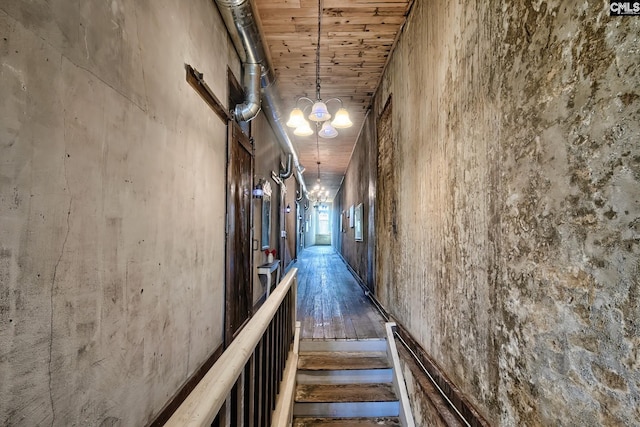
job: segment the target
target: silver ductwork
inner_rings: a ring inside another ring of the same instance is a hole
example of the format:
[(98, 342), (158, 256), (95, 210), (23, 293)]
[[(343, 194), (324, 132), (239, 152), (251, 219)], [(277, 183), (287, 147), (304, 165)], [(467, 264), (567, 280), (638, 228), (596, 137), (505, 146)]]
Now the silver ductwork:
[(279, 177), (284, 180), (289, 178), (292, 174), (293, 173), (292, 162), (292, 157), (293, 157), (291, 153), (290, 152), (287, 156), (287, 164), (285, 169), (279, 171)]
[(260, 110), (260, 89), (261, 67), (259, 64), (245, 63), (244, 66), (245, 94), (246, 98), (244, 103), (236, 105), (234, 109), (235, 118), (241, 121), (249, 121), (256, 117)]
[[(275, 77), (266, 45), (263, 39), (258, 12), (251, 0), (215, 0), (235, 47), (241, 59), (244, 64), (258, 64), (261, 68), (261, 82), (263, 106), (270, 124), (283, 150), (291, 154), (296, 175), (303, 190), (306, 194), (306, 186), (302, 175), (298, 157), (292, 142), (285, 128), (280, 107), (282, 101), (276, 85)], [(245, 104), (250, 105), (249, 99)]]

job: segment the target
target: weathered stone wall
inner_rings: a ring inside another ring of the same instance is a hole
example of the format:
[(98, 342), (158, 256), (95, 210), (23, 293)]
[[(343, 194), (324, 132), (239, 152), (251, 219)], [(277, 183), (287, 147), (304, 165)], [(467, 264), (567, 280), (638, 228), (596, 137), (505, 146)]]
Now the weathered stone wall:
[(638, 53), (640, 21), (637, 17), (608, 17), (608, 2), (420, 2), (415, 3), (408, 23), (392, 57), (376, 99), (375, 117), (379, 116), (390, 94), (393, 98), (393, 136), (398, 148), (394, 155), (394, 187), (377, 198), (396, 197), (397, 242), (377, 241), (377, 255), (395, 246), (398, 252), (386, 268), (392, 280), (378, 282), (377, 292), (386, 308), (402, 322), (492, 425), (637, 425), (640, 418), (640, 279), (640, 63)]
[(227, 98), (227, 65), (239, 76), (239, 65), (215, 6), (208, 0), (185, 2), (116, 0), (107, 2), (85, 1), (56, 2), (5, 0), (0, 5), (0, 249), (0, 425), (146, 425), (222, 341), (224, 290), (225, 125), (185, 81), (185, 62), (203, 72), (208, 83), (221, 101)]

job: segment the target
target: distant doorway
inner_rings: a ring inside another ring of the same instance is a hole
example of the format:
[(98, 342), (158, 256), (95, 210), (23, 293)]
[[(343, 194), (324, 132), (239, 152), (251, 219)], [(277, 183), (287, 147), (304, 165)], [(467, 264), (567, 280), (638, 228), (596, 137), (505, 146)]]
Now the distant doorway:
[(331, 235), (330, 208), (329, 204), (325, 203), (321, 203), (316, 206), (315, 205), (317, 222), (316, 237), (316, 245), (331, 245)]

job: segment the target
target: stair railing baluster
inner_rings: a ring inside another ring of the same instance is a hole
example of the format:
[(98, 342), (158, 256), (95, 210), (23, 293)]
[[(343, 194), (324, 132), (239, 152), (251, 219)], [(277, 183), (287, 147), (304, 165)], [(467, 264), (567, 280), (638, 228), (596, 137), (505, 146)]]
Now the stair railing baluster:
[(233, 420), (238, 425), (254, 427), (267, 427), (271, 425), (272, 412), (276, 404), (276, 395), (286, 362), (288, 351), (294, 331), (294, 316), (291, 322), (285, 321), (284, 316), (288, 313), (295, 313), (297, 277), (297, 268), (292, 268), (275, 288), (275, 290), (245, 326), (235, 339), (166, 423), (168, 427), (187, 426), (210, 427), (214, 421), (221, 426), (230, 426)]

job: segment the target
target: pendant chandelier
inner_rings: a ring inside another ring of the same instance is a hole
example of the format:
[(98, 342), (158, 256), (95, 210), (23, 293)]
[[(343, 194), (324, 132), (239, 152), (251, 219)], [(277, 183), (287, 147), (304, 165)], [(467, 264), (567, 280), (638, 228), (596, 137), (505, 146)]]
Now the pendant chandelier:
[[(337, 129), (351, 128), (352, 124), (349, 115), (342, 102), (339, 98), (332, 98), (325, 101), (321, 100), (320, 91), (321, 87), (320, 80), (320, 46), (321, 36), (322, 0), (318, 0), (318, 32), (316, 52), (316, 100), (314, 101), (307, 97), (300, 97), (296, 102), (296, 107), (291, 111), (288, 122), (285, 125), (295, 129), (294, 134), (298, 136), (308, 136), (313, 134), (313, 130), (304, 115), (304, 110), (310, 106), (312, 107), (308, 119), (315, 122), (317, 133), (321, 138), (335, 138), (338, 134)], [(333, 121), (329, 121), (332, 117), (327, 108), (327, 104), (334, 101), (340, 104)], [(309, 104), (303, 110), (299, 106), (303, 101)]]
[(320, 170), (320, 164), (321, 166), (320, 157), (319, 144), (318, 133), (316, 136), (317, 158), (317, 180), (312, 190), (307, 192), (307, 197), (310, 201), (315, 203), (322, 202), (326, 202), (329, 195), (329, 191), (324, 189), (326, 188), (321, 185)]
[(329, 194), (328, 190), (325, 191), (325, 187), (321, 186), (320, 173), (320, 164), (319, 160), (317, 163), (318, 171), (318, 176), (317, 181), (312, 190), (307, 193), (307, 197), (311, 202), (315, 203), (322, 202), (326, 202), (328, 198)]

